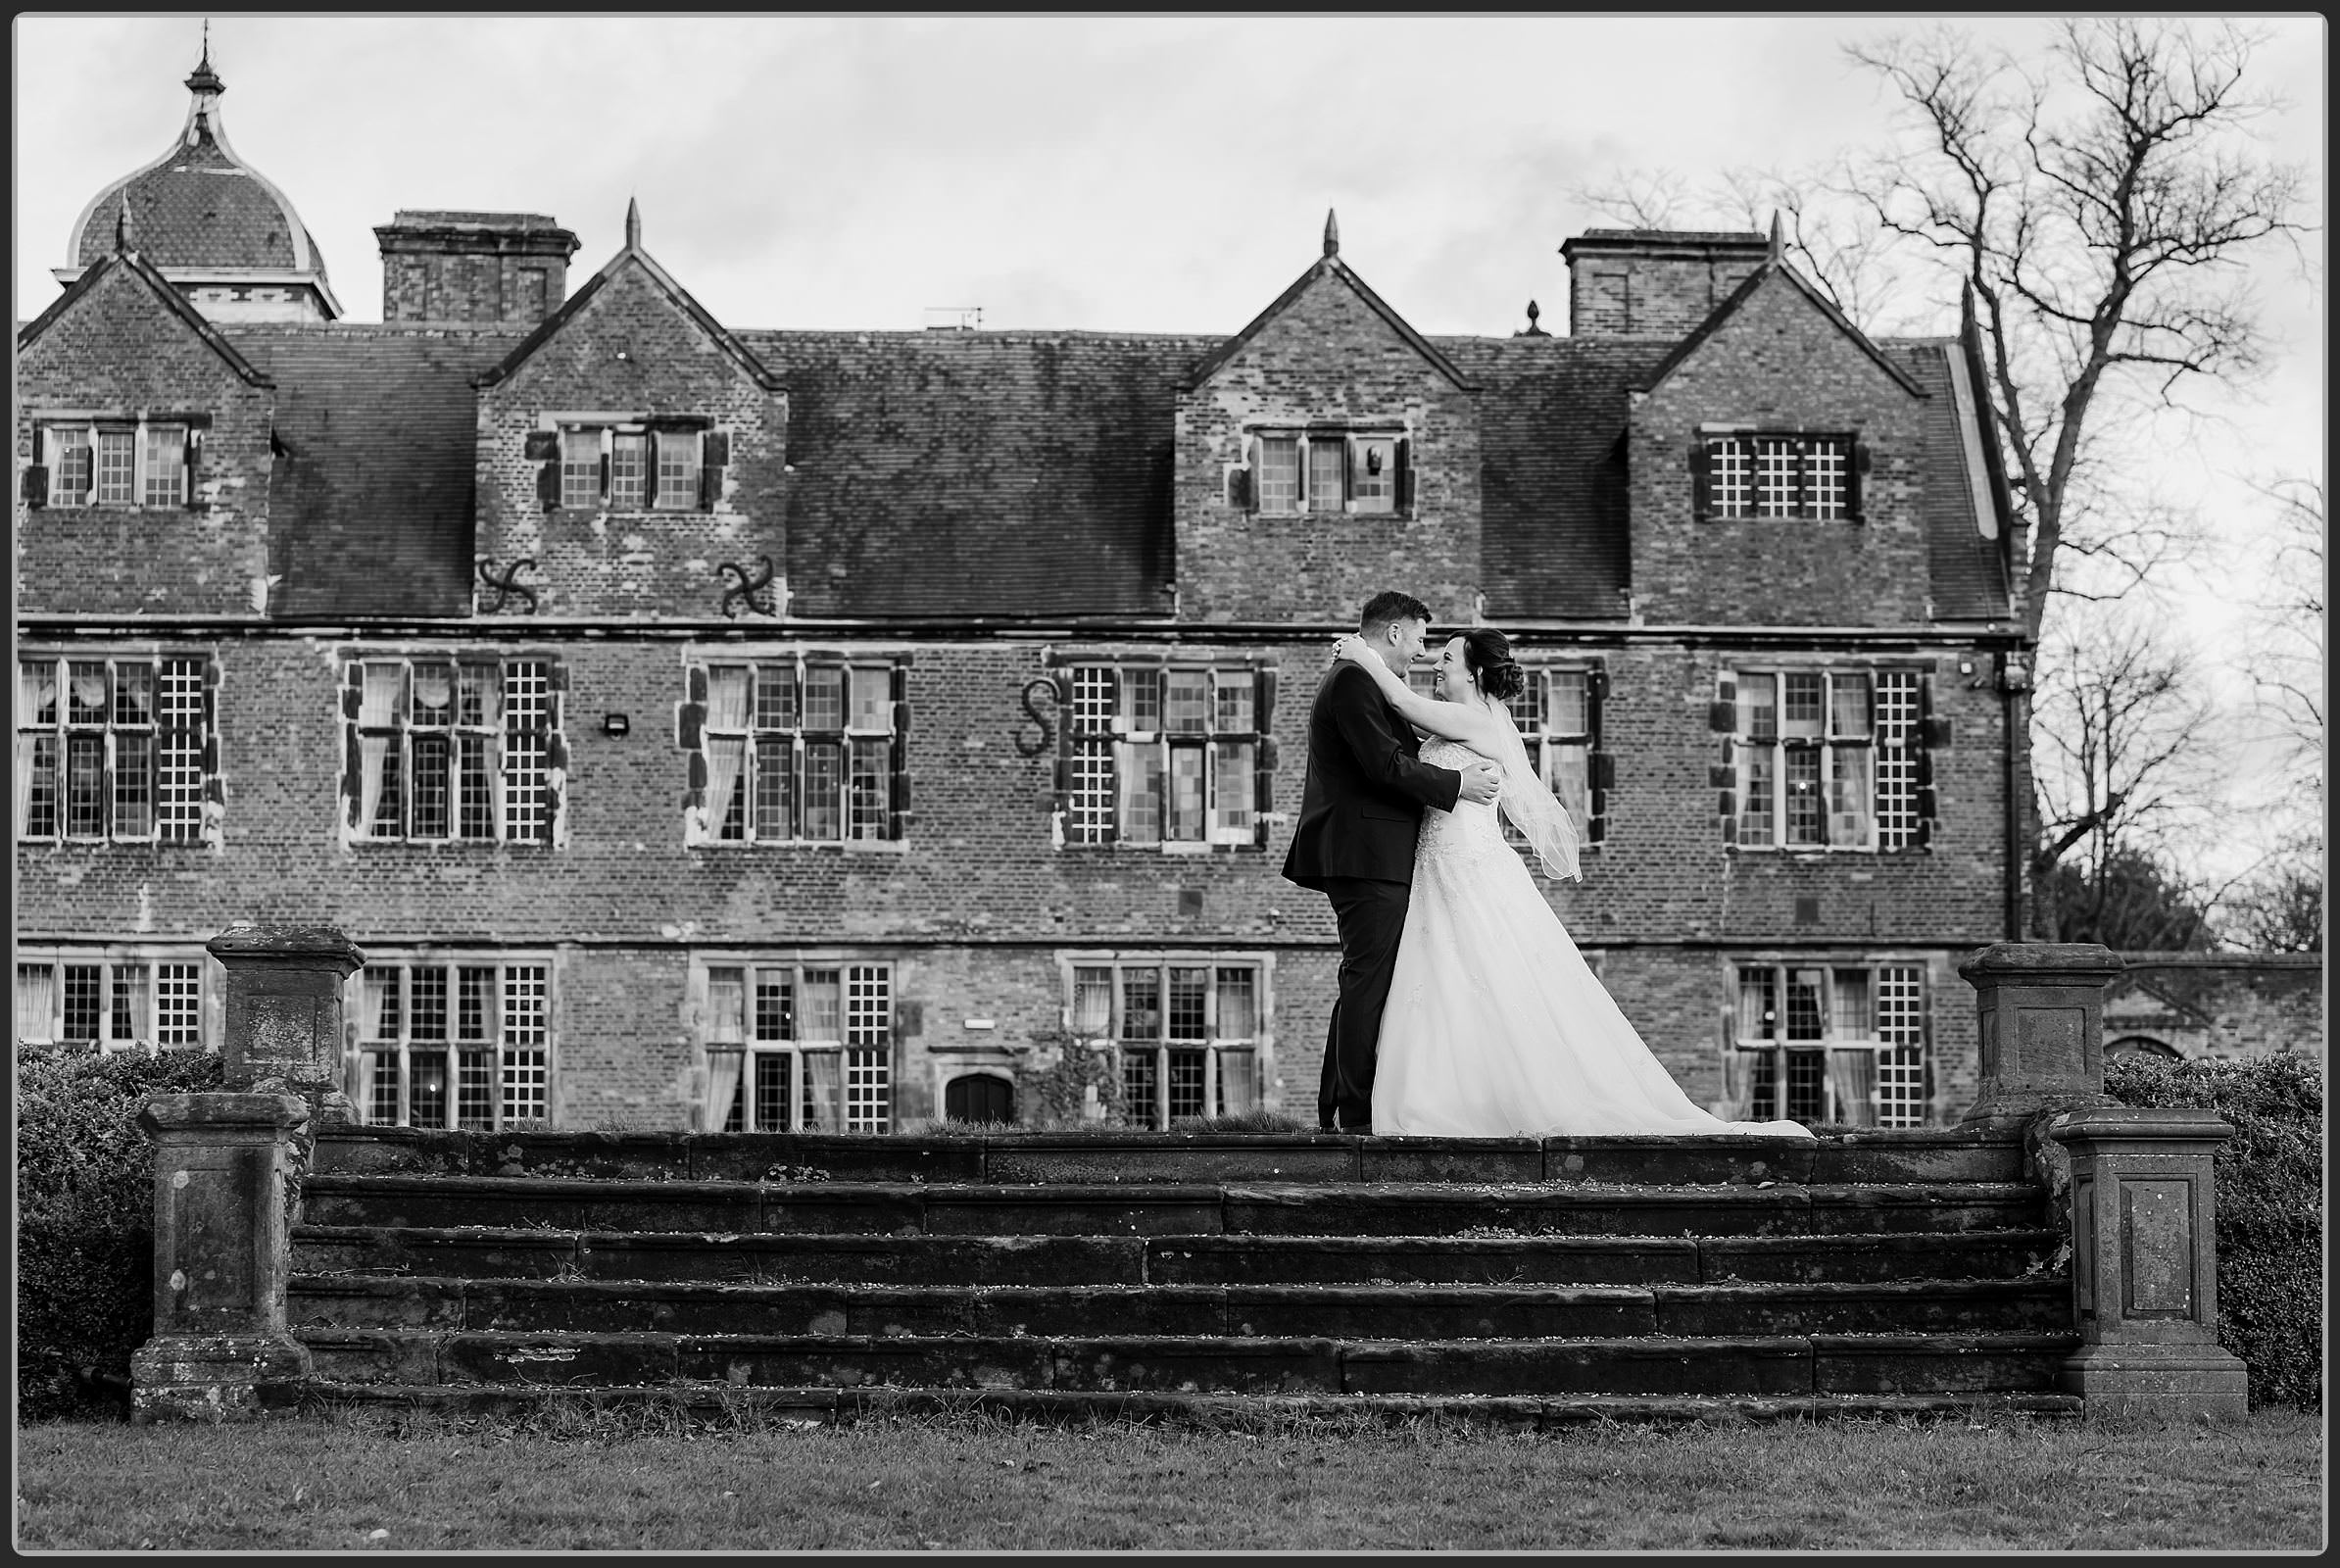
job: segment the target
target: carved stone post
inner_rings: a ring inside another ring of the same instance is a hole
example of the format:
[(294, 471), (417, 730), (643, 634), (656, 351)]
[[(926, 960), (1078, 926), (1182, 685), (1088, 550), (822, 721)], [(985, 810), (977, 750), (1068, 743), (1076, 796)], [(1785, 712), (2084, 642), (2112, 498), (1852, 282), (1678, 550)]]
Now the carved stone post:
[(133, 1355), (133, 1418), (241, 1419), (292, 1402), (312, 1358), (286, 1331), (288, 1184), (296, 1163), (294, 1140), (309, 1118), (304, 1102), (287, 1094), (159, 1095), (142, 1109), (140, 1121), (155, 1143), (155, 1336)]
[(2140, 1413), (2167, 1418), (2239, 1418), (2248, 1407), (2245, 1364), (2217, 1344), (2216, 1215), (2213, 1155), (2233, 1130), (2209, 1109), (2114, 1107), (2066, 1113), (2050, 1119), (2047, 1136), (2067, 1148), (2071, 1156), (2074, 1312), (2083, 1344), (2059, 1372), (2064, 1391), (2083, 1396), (2088, 1414)]
[(206, 944), (224, 970), (224, 1037), (221, 1048), (229, 1090), (291, 1093), (307, 1102), (317, 1128), (355, 1120), (343, 1085), (342, 984), (364, 962), (364, 954), (334, 926), (237, 923)]
[(2110, 949), (2094, 944), (1999, 943), (1973, 954), (1958, 970), (1977, 992), (1981, 1080), (1976, 1102), (1962, 1120), (1966, 1124), (2025, 1125), (2043, 1113), (2115, 1103), (2103, 1093), (2102, 1002), (2104, 988), (2124, 966)]

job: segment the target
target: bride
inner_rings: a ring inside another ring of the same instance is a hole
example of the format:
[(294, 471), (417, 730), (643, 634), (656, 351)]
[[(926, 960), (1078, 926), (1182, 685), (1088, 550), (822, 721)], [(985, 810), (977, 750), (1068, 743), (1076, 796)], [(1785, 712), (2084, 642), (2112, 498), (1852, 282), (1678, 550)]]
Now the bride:
[(1524, 677), (1499, 630), (1475, 628), (1448, 640), (1437, 664), (1437, 701), (1418, 695), (1355, 634), (1339, 638), (1334, 655), (1366, 668), (1403, 717), (1427, 737), (1423, 762), (1461, 767), (1474, 752), (1502, 769), (1502, 791), (1493, 805), (1458, 801), (1452, 812), (1425, 811), (1417, 846), (1411, 896), (1380, 1035), (1372, 1098), (1372, 1128), (1377, 1135), (1490, 1137), (1519, 1136), (1757, 1134), (1811, 1138), (1796, 1122), (1725, 1122), (1694, 1104), (1671, 1079), (1590, 969), (1496, 822), (1497, 808), (1526, 836), (1551, 876), (1579, 879), (1577, 833), (1566, 811), (1537, 777), (1504, 701), (1521, 691)]

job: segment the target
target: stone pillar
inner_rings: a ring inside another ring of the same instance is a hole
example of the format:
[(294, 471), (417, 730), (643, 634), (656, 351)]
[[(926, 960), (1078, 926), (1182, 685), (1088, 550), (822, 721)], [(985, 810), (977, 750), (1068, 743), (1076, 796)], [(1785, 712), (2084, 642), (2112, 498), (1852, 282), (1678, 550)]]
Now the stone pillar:
[(329, 926), (236, 922), (206, 945), (224, 969), (224, 1036), (222, 1044), (226, 1084), (230, 1091), (294, 1094), (306, 1102), (317, 1129), (355, 1120), (344, 1088), (342, 982), (365, 961), (363, 954), (339, 929)]
[(2124, 966), (2113, 951), (2096, 944), (1999, 943), (1973, 954), (1958, 968), (1977, 993), (1980, 1057), (1978, 1098), (1962, 1122), (2016, 1128), (2047, 1112), (2114, 1104), (2103, 1092), (2102, 999), (2104, 988)]
[(308, 1351), (286, 1332), (289, 1183), (296, 1170), (295, 1139), (309, 1118), (306, 1104), (291, 1095), (231, 1093), (157, 1096), (141, 1111), (140, 1121), (155, 1143), (155, 1336), (133, 1355), (133, 1419), (244, 1419), (292, 1402), (312, 1363)]
[(2248, 1407), (2245, 1364), (2218, 1345), (2214, 1155), (2233, 1130), (2209, 1109), (2118, 1107), (2062, 1113), (2048, 1121), (2047, 1136), (2067, 1148), (2071, 1160), (2074, 1314), (2084, 1344), (2060, 1369), (2063, 1390), (2082, 1396), (2089, 1416), (2133, 1412), (2165, 1418), (2239, 1418)]

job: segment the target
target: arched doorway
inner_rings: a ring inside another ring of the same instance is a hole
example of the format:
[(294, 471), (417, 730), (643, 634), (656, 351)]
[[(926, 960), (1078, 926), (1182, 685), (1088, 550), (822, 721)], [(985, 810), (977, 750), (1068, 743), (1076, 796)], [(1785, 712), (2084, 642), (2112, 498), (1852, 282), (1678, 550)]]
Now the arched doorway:
[(1011, 1123), (1014, 1118), (1014, 1093), (1011, 1083), (992, 1074), (971, 1073), (951, 1080), (945, 1087), (945, 1114), (951, 1120), (981, 1123)]
[(2173, 1060), (2182, 1059), (2182, 1054), (2174, 1048), (2161, 1041), (2141, 1035), (2131, 1035), (2113, 1040), (2104, 1048), (2107, 1058), (2134, 1056)]

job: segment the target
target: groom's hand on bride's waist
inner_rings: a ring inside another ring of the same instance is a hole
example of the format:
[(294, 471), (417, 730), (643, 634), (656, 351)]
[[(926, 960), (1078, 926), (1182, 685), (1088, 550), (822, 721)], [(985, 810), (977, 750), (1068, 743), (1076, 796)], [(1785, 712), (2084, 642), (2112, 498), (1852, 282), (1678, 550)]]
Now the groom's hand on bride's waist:
[(1500, 772), (1491, 765), (1483, 761), (1474, 761), (1460, 770), (1461, 778), (1460, 798), (1481, 804), (1491, 803), (1497, 796), (1500, 779)]

